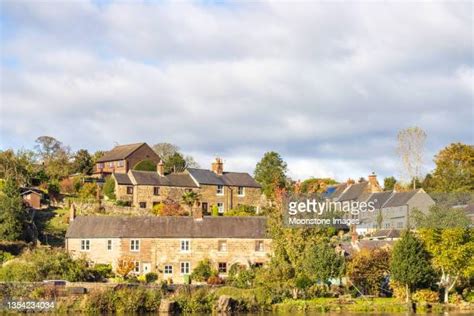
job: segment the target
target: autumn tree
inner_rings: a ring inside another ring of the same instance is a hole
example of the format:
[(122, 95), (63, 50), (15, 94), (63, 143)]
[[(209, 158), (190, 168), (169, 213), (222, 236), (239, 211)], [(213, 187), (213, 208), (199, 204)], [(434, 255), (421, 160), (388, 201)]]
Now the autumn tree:
[(128, 256), (122, 256), (118, 259), (117, 264), (116, 273), (125, 279), (134, 269), (135, 267), (135, 263), (132, 257)]
[(435, 157), (434, 161), (436, 165), (433, 175), (434, 189), (439, 192), (474, 192), (474, 146), (460, 143), (453, 143), (440, 151)]
[(429, 283), (430, 279), (432, 278), (433, 272), (431, 264), (430, 256), (425, 247), (422, 241), (410, 232), (407, 232), (403, 234), (402, 238), (395, 243), (392, 253), (392, 257), (390, 265), (391, 276), (393, 280), (405, 286), (407, 295), (406, 298), (407, 303), (411, 301), (411, 293), (423, 284)]
[(338, 184), (336, 183), (338, 182), (333, 179), (329, 178), (311, 178), (303, 181), (300, 186), (300, 193), (323, 193), (327, 191), (328, 186)]
[(254, 173), (255, 180), (262, 186), (262, 190), (264, 194), (268, 197), (273, 197), (275, 192), (275, 188), (285, 188), (287, 183), (287, 178), (286, 174), (287, 170), (287, 164), (283, 160), (279, 154), (275, 152), (266, 152), (263, 157), (257, 164)]
[(397, 151), (401, 159), (403, 168), (403, 173), (407, 178), (407, 180), (413, 181), (413, 189), (415, 189), (416, 183), (415, 181), (420, 178), (422, 173), (424, 148), (427, 135), (420, 127), (412, 127), (401, 130), (398, 134), (398, 144)]

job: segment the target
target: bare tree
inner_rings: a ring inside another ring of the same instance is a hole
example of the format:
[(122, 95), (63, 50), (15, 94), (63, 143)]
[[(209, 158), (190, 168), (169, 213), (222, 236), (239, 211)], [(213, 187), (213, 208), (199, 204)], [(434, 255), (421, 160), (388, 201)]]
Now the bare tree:
[(397, 151), (401, 158), (403, 169), (403, 173), (409, 180), (413, 182), (413, 189), (416, 189), (416, 180), (420, 178), (422, 173), (424, 148), (427, 135), (420, 127), (411, 127), (398, 132), (398, 144)]

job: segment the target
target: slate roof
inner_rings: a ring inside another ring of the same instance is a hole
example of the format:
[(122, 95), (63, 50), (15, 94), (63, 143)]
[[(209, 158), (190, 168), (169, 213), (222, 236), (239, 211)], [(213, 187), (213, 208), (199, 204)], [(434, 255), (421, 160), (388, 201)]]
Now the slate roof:
[(368, 182), (364, 181), (364, 182), (353, 184), (348, 187), (337, 200), (340, 201), (344, 201), (355, 200), (365, 192), (367, 188), (368, 184)]
[(347, 183), (343, 183), (334, 187), (329, 187), (335, 189), (331, 192), (330, 188), (329, 190), (328, 188), (328, 193), (327, 197), (333, 199), (337, 199), (344, 191), (347, 187), (348, 185)]
[(231, 172), (224, 172), (222, 176), (217, 175), (217, 174), (210, 170), (204, 169), (190, 168), (186, 169), (199, 184), (217, 185), (236, 186), (251, 187), (260, 188), (261, 186), (256, 182), (254, 178), (247, 173)]
[(157, 172), (153, 171), (142, 171), (132, 170), (131, 173), (133, 177), (138, 185), (147, 185), (162, 186), (185, 187), (196, 188), (197, 186), (189, 174), (185, 173), (174, 173), (163, 176), (160, 176)]
[(401, 234), (401, 232), (400, 230), (390, 229), (386, 229), (384, 230), (378, 230), (370, 237), (377, 238), (400, 238)]
[(115, 147), (111, 150), (105, 153), (102, 157), (97, 160), (97, 162), (105, 162), (125, 159), (129, 156), (141, 146), (147, 144), (142, 142), (143, 143), (130, 144), (124, 145), (120, 145)]
[(69, 226), (66, 234), (66, 238), (240, 238), (259, 239), (268, 238), (266, 232), (266, 218), (258, 216), (244, 217), (205, 217), (201, 220), (196, 220), (192, 217), (169, 217), (147, 216), (81, 216), (75, 218)]
[(418, 190), (411, 190), (413, 191), (401, 192), (395, 192), (385, 204), (383, 207), (393, 207), (402, 206), (406, 205), (409, 200), (416, 194), (420, 191)]
[(344, 250), (344, 251), (350, 255), (352, 255), (358, 251), (356, 250), (368, 250), (384, 248), (392, 248), (395, 242), (396, 241), (386, 240), (366, 240), (362, 239), (364, 240), (360, 240), (354, 245), (350, 242), (345, 242), (341, 244), (341, 246)]
[(129, 174), (115, 173), (114, 172), (114, 176), (116, 180), (119, 185), (133, 185), (132, 181), (131, 180), (128, 175)]
[(366, 203), (373, 202), (374, 204), (375, 209), (379, 209), (382, 208), (389, 198), (392, 196), (393, 192), (391, 191), (386, 191), (382, 192), (372, 193)]

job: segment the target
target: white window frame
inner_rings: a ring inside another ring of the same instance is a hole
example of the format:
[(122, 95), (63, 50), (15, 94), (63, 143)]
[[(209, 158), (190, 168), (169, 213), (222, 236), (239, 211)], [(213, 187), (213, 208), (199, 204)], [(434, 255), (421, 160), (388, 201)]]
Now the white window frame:
[[(225, 208), (224, 203), (220, 202), (219, 201), (216, 205), (218, 209), (218, 213), (220, 214), (224, 214), (225, 210)], [(220, 203), (221, 207), (219, 205)]]
[(190, 275), (191, 273), (191, 267), (190, 262), (186, 261), (182, 262), (180, 262), (180, 274), (183, 275)]
[(97, 166), (98, 169), (103, 169), (104, 167), (104, 163), (98, 163)]
[[(260, 252), (260, 253), (265, 251), (265, 247), (264, 242), (263, 240), (255, 240), (255, 250), (256, 252)], [(261, 245), (261, 247), (257, 247), (257, 245)]]
[(217, 185), (216, 191), (216, 195), (221, 196), (225, 195), (224, 194), (224, 186), (222, 185)]
[(135, 267), (134, 265), (133, 272), (137, 274), (139, 274), (140, 273), (141, 265), (139, 261), (134, 261)]
[(117, 162), (117, 166), (119, 167), (123, 167), (125, 165), (123, 160), (121, 160)]
[[(239, 186), (237, 190), (238, 192), (238, 194), (236, 194), (240, 197), (244, 197), (245, 195), (245, 187), (241, 186)], [(240, 192), (240, 189), (242, 189), (242, 192)]]
[(108, 239), (107, 242), (107, 249), (108, 251), (112, 251), (113, 249), (113, 241), (112, 239)]
[(114, 166), (114, 162), (112, 161), (108, 163), (109, 167), (109, 168), (113, 168)]
[[(221, 252), (227, 252), (228, 250), (227, 244), (227, 240), (218, 240), (218, 251)], [(224, 245), (223, 249), (221, 249), (221, 245)]]
[(80, 248), (81, 246), (81, 251), (90, 251), (91, 246), (90, 248), (91, 243), (89, 239), (81, 239), (81, 243)]
[[(164, 267), (163, 272), (164, 276), (169, 276), (173, 275), (173, 265), (169, 264), (166, 264)], [(168, 268), (170, 269), (167, 269)]]
[(139, 252), (140, 250), (140, 240), (138, 239), (131, 239), (130, 242), (130, 251), (135, 252)]
[(191, 251), (191, 243), (189, 239), (184, 239), (180, 240), (180, 252), (186, 252), (186, 253)]

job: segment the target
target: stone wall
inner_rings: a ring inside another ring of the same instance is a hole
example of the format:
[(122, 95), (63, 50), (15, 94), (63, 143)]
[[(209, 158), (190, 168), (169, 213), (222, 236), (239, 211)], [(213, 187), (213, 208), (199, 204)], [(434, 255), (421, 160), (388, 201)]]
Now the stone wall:
[(224, 195), (217, 195), (217, 186), (213, 185), (201, 185), (200, 193), (201, 195), (201, 202), (206, 202), (209, 206), (209, 210), (211, 210), (212, 206), (218, 203), (224, 203), (224, 207), (225, 211), (235, 208), (239, 205), (248, 205), (253, 206), (258, 209), (263, 205), (260, 205), (261, 195), (261, 188), (255, 188), (245, 187), (243, 196), (238, 196), (238, 187), (224, 186)]

